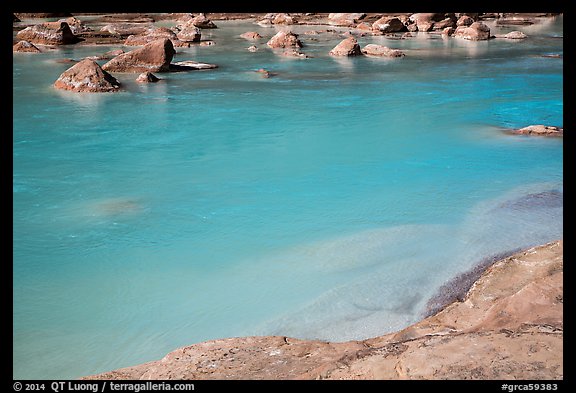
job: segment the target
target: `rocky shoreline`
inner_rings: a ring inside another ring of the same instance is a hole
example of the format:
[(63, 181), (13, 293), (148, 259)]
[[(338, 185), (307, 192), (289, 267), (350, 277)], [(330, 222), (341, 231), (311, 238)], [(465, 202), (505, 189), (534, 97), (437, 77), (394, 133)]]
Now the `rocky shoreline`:
[(475, 281), (466, 295), (429, 317), (398, 332), (365, 340), (336, 343), (279, 336), (230, 338), (208, 341), (177, 349), (160, 360), (81, 378), (86, 380), (169, 380), (232, 379), (334, 379), (339, 380), (388, 379), (450, 379), (557, 380), (563, 378), (563, 241), (559, 240), (523, 251), (495, 262)]

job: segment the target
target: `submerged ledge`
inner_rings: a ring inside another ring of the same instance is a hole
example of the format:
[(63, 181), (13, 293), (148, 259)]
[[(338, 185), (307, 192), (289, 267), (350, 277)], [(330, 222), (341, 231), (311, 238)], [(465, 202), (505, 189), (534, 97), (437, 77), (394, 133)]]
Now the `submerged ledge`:
[(268, 379), (528, 379), (563, 379), (563, 241), (559, 240), (523, 251), (490, 264), (462, 298), (450, 304), (435, 314), (398, 332), (365, 340), (334, 343), (315, 340), (303, 340), (280, 336), (244, 337), (212, 340), (181, 348), (169, 353), (161, 360), (81, 378), (85, 380), (131, 380)]

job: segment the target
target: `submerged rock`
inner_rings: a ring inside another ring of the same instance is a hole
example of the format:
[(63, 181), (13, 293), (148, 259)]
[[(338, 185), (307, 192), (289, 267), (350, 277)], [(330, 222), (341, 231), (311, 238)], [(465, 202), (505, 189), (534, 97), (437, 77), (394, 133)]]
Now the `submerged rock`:
[(457, 27), (454, 33), (454, 37), (462, 38), (464, 39), (476, 41), (481, 40), (488, 40), (490, 37), (490, 28), (482, 22), (475, 22), (468, 26), (461, 26)]
[(392, 49), (382, 45), (372, 44), (367, 44), (362, 50), (363, 54), (371, 56), (390, 57), (396, 58), (400, 57), (404, 57), (406, 55), (401, 51), (396, 49)]
[(504, 38), (509, 39), (523, 39), (527, 38), (527, 35), (524, 33), (520, 31), (513, 31), (511, 32), (510, 32), (505, 35), (504, 34)]
[(54, 84), (55, 88), (77, 92), (114, 92), (118, 91), (120, 84), (114, 77), (102, 69), (95, 61), (88, 59), (84, 59), (62, 73)]
[(139, 73), (148, 71), (153, 72), (164, 72), (169, 70), (170, 63), (175, 53), (171, 40), (164, 38), (147, 44), (140, 48), (127, 52), (115, 57), (101, 67), (106, 71), (115, 72), (126, 72)]
[(262, 37), (259, 33), (255, 32), (246, 32), (242, 34), (239, 36), (245, 39), (252, 40), (254, 40), (261, 39)]
[(69, 26), (66, 22), (48, 22), (28, 27), (18, 32), (16, 36), (18, 39), (28, 41), (35, 44), (50, 45), (65, 45), (77, 43), (80, 39), (72, 32)]
[(528, 194), (516, 199), (502, 203), (498, 208), (503, 208), (517, 210), (529, 210), (543, 208), (563, 208), (563, 192), (558, 190), (549, 190), (541, 192)]
[(531, 125), (526, 127), (518, 129), (512, 130), (511, 133), (516, 134), (529, 135), (544, 136), (548, 136), (559, 137), (563, 136), (563, 128), (558, 127), (554, 126), (538, 125)]
[(289, 47), (300, 48), (303, 46), (299, 39), (298, 40), (298, 35), (290, 31), (280, 31), (272, 37), (266, 44), (271, 48), (287, 48)]
[(34, 53), (38, 53), (42, 52), (38, 48), (28, 41), (23, 40), (13, 45), (13, 52), (23, 52)]
[(198, 70), (213, 69), (218, 68), (218, 65), (214, 64), (198, 62), (190, 60), (184, 60), (186, 61), (181, 61), (170, 64), (170, 71), (183, 71)]
[(145, 72), (143, 73), (142, 73), (137, 77), (136, 82), (141, 83), (154, 83), (159, 81), (160, 79), (150, 72)]
[(357, 41), (354, 37), (349, 37), (342, 41), (329, 52), (330, 55), (335, 56), (355, 56), (362, 55), (362, 51)]

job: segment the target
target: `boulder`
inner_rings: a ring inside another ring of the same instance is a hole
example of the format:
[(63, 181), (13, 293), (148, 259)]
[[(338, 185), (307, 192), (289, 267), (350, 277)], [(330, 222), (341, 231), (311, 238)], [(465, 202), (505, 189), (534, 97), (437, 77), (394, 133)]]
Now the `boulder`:
[(303, 46), (299, 39), (297, 34), (295, 34), (290, 31), (280, 31), (272, 37), (266, 44), (271, 48), (287, 48), (289, 47), (300, 48)]
[(523, 39), (527, 38), (527, 35), (524, 33), (520, 31), (513, 31), (511, 32), (510, 32), (505, 35), (504, 34), (504, 38), (511, 39)]
[(254, 46), (256, 45), (252, 45), (246, 49), (248, 49), (248, 51), (253, 52), (255, 52), (259, 50), (258, 47)]
[(454, 37), (462, 38), (464, 39), (476, 41), (481, 40), (488, 40), (490, 37), (490, 28), (481, 22), (475, 22), (469, 26), (461, 26), (457, 27), (454, 33)]
[(194, 26), (195, 26), (202, 29), (210, 29), (217, 28), (217, 26), (209, 19), (205, 16), (206, 15), (202, 13), (195, 17), (194, 17), (190, 20)]
[(442, 34), (444, 37), (449, 37), (453, 35), (455, 31), (454, 27), (445, 27), (447, 28), (443, 29)]
[(115, 78), (101, 68), (94, 60), (84, 59), (68, 69), (61, 74), (54, 84), (54, 88), (78, 92), (117, 92), (121, 84)]
[(357, 41), (354, 37), (348, 37), (342, 41), (329, 52), (330, 55), (337, 56), (353, 56), (362, 55), (362, 51)]
[(337, 26), (353, 26), (361, 20), (366, 17), (366, 13), (330, 13), (328, 16), (329, 24)]
[(147, 72), (142, 73), (137, 77), (136, 82), (141, 83), (154, 83), (159, 81), (160, 79), (150, 72), (147, 71)]
[(77, 34), (89, 31), (91, 31), (91, 29), (85, 25), (82, 21), (74, 17), (70, 17), (65, 19), (60, 19), (59, 22), (63, 22), (67, 23), (71, 30), (73, 34)]
[(372, 30), (379, 31), (383, 33), (389, 33), (405, 31), (408, 29), (406, 27), (399, 18), (395, 17), (383, 17), (375, 21), (372, 25)]
[(555, 126), (535, 125), (531, 125), (520, 129), (511, 130), (513, 134), (529, 135), (542, 136), (563, 136), (563, 129)]
[(262, 37), (259, 33), (255, 32), (246, 32), (242, 34), (241, 33), (240, 37), (250, 40), (256, 40), (262, 38)]
[(284, 13), (278, 13), (272, 20), (272, 24), (278, 25), (279, 24), (290, 25), (295, 24), (295, 21), (293, 17), (288, 14)]
[(263, 78), (269, 78), (277, 75), (277, 73), (271, 72), (265, 69), (262, 68), (257, 70), (254, 72), (260, 73)]
[(435, 22), (441, 21), (445, 19), (444, 14), (440, 13), (415, 13), (410, 16), (409, 20), (415, 24), (417, 28), (417, 31), (423, 32), (427, 32), (432, 30)]
[(362, 22), (360, 23), (359, 23), (354, 27), (358, 30), (364, 32), (371, 32), (372, 30), (372, 25), (366, 22)]
[(13, 45), (13, 52), (24, 52), (35, 53), (39, 53), (41, 52), (38, 48), (28, 41), (23, 40)]
[(141, 47), (115, 57), (102, 66), (104, 70), (112, 72), (126, 72), (139, 73), (148, 71), (153, 72), (161, 72), (169, 70), (169, 66), (175, 52), (172, 42), (168, 39), (164, 38), (149, 43)]
[(432, 29), (435, 30), (443, 30), (448, 27), (455, 27), (456, 25), (456, 20), (449, 17), (446, 18), (440, 21), (434, 22)]
[(18, 32), (16, 37), (21, 40), (25, 40), (35, 44), (50, 45), (62, 45), (73, 44), (79, 41), (79, 38), (75, 36), (66, 22), (47, 22), (28, 27)]
[(473, 22), (474, 24), (474, 19), (471, 17), (467, 15), (463, 15), (457, 20), (456, 25), (459, 26), (470, 26)]
[(180, 26), (180, 30), (176, 36), (178, 40), (186, 42), (199, 42), (201, 38), (201, 33), (200, 28), (196, 26), (193, 22), (194, 19), (192, 19)]
[(103, 26), (100, 31), (123, 36), (143, 34), (154, 28), (154, 25), (151, 23), (114, 23)]
[(362, 49), (362, 53), (366, 55), (372, 56), (389, 57), (396, 58), (406, 56), (402, 51), (396, 49), (392, 49), (382, 45), (372, 44), (368, 44)]

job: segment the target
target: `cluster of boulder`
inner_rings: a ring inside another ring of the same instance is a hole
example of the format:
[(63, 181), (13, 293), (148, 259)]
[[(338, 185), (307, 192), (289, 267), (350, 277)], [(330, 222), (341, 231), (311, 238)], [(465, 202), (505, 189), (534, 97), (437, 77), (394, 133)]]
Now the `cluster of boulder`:
[[(158, 80), (151, 72), (181, 71), (193, 69), (216, 68), (216, 65), (188, 61), (171, 64), (175, 52), (174, 47), (189, 47), (193, 43), (212, 45), (213, 41), (201, 41), (202, 29), (213, 29), (218, 27), (204, 14), (179, 14), (176, 25), (172, 28), (155, 26), (150, 18), (139, 20), (125, 18), (115, 19), (100, 29), (100, 34), (109, 34), (124, 39), (124, 45), (140, 47), (128, 52), (118, 50), (98, 56), (91, 56), (79, 62), (64, 72), (54, 85), (58, 88), (72, 91), (103, 92), (118, 91), (120, 83), (108, 72), (141, 73), (138, 82), (154, 82)], [(485, 40), (492, 38), (489, 27), (479, 20), (479, 14), (423, 13), (396, 15), (373, 15), (369, 19), (365, 13), (330, 13), (328, 17), (329, 24), (353, 28), (365, 35), (368, 31), (375, 35), (401, 32), (440, 31), (445, 35), (471, 40)], [(67, 16), (55, 22), (46, 22), (26, 27), (16, 34), (18, 41), (13, 47), (13, 52), (42, 52), (37, 46), (71, 45), (83, 40), (92, 30), (80, 20), (68, 14), (49, 14), (52, 16)], [(328, 52), (333, 56), (372, 56), (398, 58), (405, 56), (402, 51), (375, 44), (368, 44), (361, 48), (351, 31), (347, 31), (349, 36)], [(311, 57), (300, 51), (303, 45), (297, 34), (289, 30), (280, 30), (265, 43), (269, 48), (283, 49), (282, 56), (305, 58)], [(261, 25), (296, 25), (305, 14), (269, 13), (257, 21)], [(523, 32), (513, 31), (505, 35), (499, 35), (495, 38), (521, 39), (527, 37)], [(263, 38), (258, 32), (250, 31), (239, 36), (254, 42)], [(110, 60), (100, 67), (95, 60)], [(256, 45), (251, 45), (248, 50), (254, 52), (259, 50)], [(25, 14), (14, 15), (14, 21), (19, 20), (17, 16), (30, 17)]]

